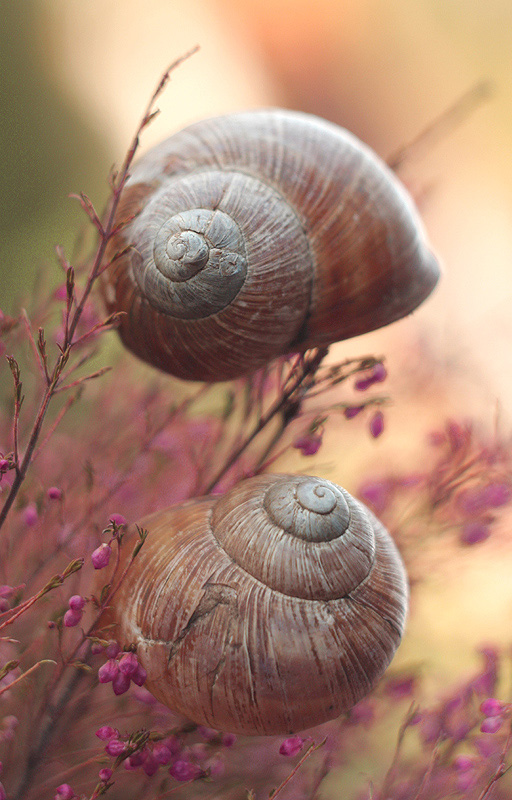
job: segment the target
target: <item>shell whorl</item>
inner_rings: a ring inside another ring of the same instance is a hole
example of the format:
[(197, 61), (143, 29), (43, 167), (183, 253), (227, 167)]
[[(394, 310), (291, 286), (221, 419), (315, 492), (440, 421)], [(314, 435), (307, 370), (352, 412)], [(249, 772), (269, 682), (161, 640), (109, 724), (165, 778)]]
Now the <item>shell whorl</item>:
[[(368, 693), (388, 665), (401, 639), (407, 607), (407, 584), (403, 566), (391, 538), (372, 514), (343, 490), (328, 481), (287, 475), (265, 475), (245, 480), (221, 497), (204, 497), (157, 513), (139, 523), (150, 532), (112, 606), (118, 637), (123, 646), (133, 645), (148, 674), (147, 688), (164, 703), (193, 720), (219, 729), (262, 734), (295, 732), (336, 717)], [(123, 549), (128, 559), (131, 548), (128, 542)]]
[(136, 164), (122, 196), (115, 222), (130, 220), (110, 242), (106, 258), (115, 261), (102, 281), (109, 311), (124, 311), (119, 330), (125, 344), (144, 360), (180, 377), (204, 380), (222, 380), (248, 373), (280, 355), (330, 343), (378, 328), (411, 312), (433, 289), (440, 271), (426, 243), (422, 227), (408, 194), (382, 162), (353, 136), (334, 125), (308, 115), (275, 110), (228, 115), (194, 124), (157, 146)]

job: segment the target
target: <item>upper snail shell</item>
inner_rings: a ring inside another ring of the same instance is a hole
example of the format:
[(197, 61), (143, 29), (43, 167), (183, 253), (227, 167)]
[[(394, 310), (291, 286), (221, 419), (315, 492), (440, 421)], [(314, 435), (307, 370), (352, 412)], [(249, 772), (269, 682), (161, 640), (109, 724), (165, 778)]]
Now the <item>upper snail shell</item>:
[(183, 379), (223, 380), (249, 373), (280, 355), (332, 343), (381, 327), (410, 313), (430, 294), (439, 276), (438, 264), (426, 244), (422, 227), (412, 201), (395, 176), (373, 152), (345, 130), (313, 116), (282, 110), (264, 110), (228, 115), (195, 123), (152, 149), (135, 165), (122, 197), (115, 225), (134, 217), (110, 242), (107, 260), (128, 248), (109, 270), (102, 284), (109, 311), (124, 311), (119, 330), (124, 343), (141, 358)]
[[(153, 514), (139, 524), (150, 532), (112, 604), (118, 639), (125, 647), (132, 645), (148, 674), (146, 687), (162, 702), (194, 721), (219, 729), (250, 734), (292, 733), (335, 718), (367, 694), (388, 665), (401, 639), (407, 607), (407, 583), (401, 559), (388, 533), (366, 507), (332, 482), (312, 477), (285, 475), (264, 475), (245, 480), (221, 497), (205, 497)], [(130, 544), (123, 546), (125, 560), (130, 557)]]

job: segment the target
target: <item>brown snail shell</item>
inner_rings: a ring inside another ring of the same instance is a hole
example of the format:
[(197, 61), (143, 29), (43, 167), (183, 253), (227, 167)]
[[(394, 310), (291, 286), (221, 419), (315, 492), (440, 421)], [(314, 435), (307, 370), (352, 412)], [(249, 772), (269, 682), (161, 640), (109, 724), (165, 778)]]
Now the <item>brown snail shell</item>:
[(325, 345), (382, 327), (412, 312), (431, 292), (439, 277), (438, 264), (428, 248), (418, 216), (407, 192), (381, 160), (350, 133), (314, 116), (282, 110), (264, 110), (222, 116), (194, 124), (153, 148), (135, 165), (123, 194), (115, 225), (135, 216), (111, 241), (106, 258), (129, 248), (107, 271), (103, 289), (109, 311), (124, 311), (119, 330), (123, 343), (141, 358), (181, 379), (224, 380), (252, 372), (279, 355)]
[[(219, 729), (248, 734), (292, 733), (340, 716), (369, 692), (389, 664), (402, 636), (407, 606), (407, 582), (401, 559), (389, 534), (366, 507), (332, 482), (313, 477), (286, 475), (262, 475), (245, 480), (221, 497), (205, 497), (153, 514), (139, 524), (150, 532), (112, 604), (117, 636), (124, 647), (133, 646), (148, 675), (146, 686), (158, 700), (194, 721)], [(122, 548), (128, 559), (132, 549), (128, 544)]]

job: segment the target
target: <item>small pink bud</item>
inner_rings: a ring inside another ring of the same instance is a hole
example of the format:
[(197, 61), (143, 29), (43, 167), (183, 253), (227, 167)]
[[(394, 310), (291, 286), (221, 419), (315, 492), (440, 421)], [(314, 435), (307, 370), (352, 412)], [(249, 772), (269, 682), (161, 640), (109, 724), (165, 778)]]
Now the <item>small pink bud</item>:
[(125, 752), (126, 748), (126, 744), (118, 739), (111, 739), (105, 747), (105, 751), (111, 756), (116, 757), (120, 755)]
[(91, 653), (92, 655), (96, 655), (100, 654), (104, 652), (104, 646), (99, 642), (93, 642), (91, 646)]
[(456, 770), (461, 772), (465, 772), (472, 768), (474, 764), (474, 760), (470, 757), (465, 755), (458, 755), (454, 760), (453, 764)]
[(480, 706), (480, 710), (485, 717), (493, 717), (497, 716), (501, 713), (503, 709), (503, 705), (499, 700), (492, 698), (488, 698), (482, 702)]
[(169, 764), (172, 759), (172, 754), (169, 748), (162, 742), (157, 742), (153, 748), (153, 756), (160, 765), (165, 765)]
[(128, 760), (131, 767), (138, 767), (142, 765), (145, 761), (148, 755), (148, 750), (144, 748), (135, 752), (130, 756)]
[(169, 771), (170, 775), (177, 780), (183, 782), (192, 780), (200, 774), (201, 770), (195, 765), (190, 762), (183, 760), (177, 760), (171, 767)]
[(139, 687), (143, 686), (147, 678), (147, 672), (142, 665), (138, 664), (138, 665), (135, 671), (131, 676), (131, 680)]
[(158, 770), (160, 765), (158, 761), (154, 757), (150, 752), (144, 761), (143, 766), (143, 770), (148, 777), (150, 777), (155, 774)]
[(215, 778), (221, 777), (225, 772), (225, 765), (221, 758), (217, 756), (209, 760), (205, 765), (206, 768), (210, 777)]
[(296, 439), (293, 445), (294, 448), (299, 449), (304, 456), (311, 456), (317, 453), (322, 443), (322, 436), (316, 433), (308, 433)]
[(47, 495), (50, 500), (58, 500), (58, 501), (62, 500), (63, 494), (62, 490), (60, 488), (56, 487), (50, 487), (47, 492)]
[(109, 659), (115, 659), (119, 653), (121, 648), (119, 644), (115, 641), (111, 639), (108, 644), (105, 651), (106, 654)]
[(117, 526), (123, 526), (127, 524), (126, 520), (124, 516), (120, 514), (115, 513), (110, 515), (109, 520)]
[(15, 587), (14, 587), (7, 585), (0, 585), (0, 598), (10, 599), (13, 595), (15, 591)]
[(91, 555), (93, 565), (95, 569), (101, 569), (105, 567), (109, 564), (111, 553), (111, 548), (108, 544), (102, 543), (97, 549), (93, 551), (92, 556)]
[(235, 744), (236, 740), (236, 735), (232, 733), (224, 733), (222, 736), (221, 742), (224, 747), (229, 748), (233, 746)]
[(1, 457), (0, 462), (0, 472), (6, 472), (10, 467), (10, 462), (6, 459)]
[(462, 528), (460, 535), (460, 540), (463, 544), (470, 545), (476, 544), (486, 540), (490, 535), (490, 529), (488, 525), (479, 521), (472, 521), (465, 524)]
[(84, 607), (86, 602), (85, 598), (79, 595), (74, 595), (70, 597), (68, 602), (69, 608), (75, 611), (81, 611)]
[(131, 652), (122, 655), (119, 661), (119, 671), (130, 677), (136, 671), (138, 664), (137, 658), (135, 654)]
[(482, 723), (480, 727), (480, 731), (484, 733), (488, 733), (493, 734), (497, 732), (501, 728), (502, 724), (502, 719), (499, 717), (487, 717)]
[(112, 776), (113, 772), (110, 768), (104, 768), (99, 771), (99, 775), (100, 781), (105, 782), (105, 783), (109, 781)]
[(10, 608), (9, 601), (5, 599), (0, 597), (0, 613), (2, 613), (6, 611)]
[(82, 616), (82, 611), (76, 610), (70, 608), (65, 612), (63, 620), (64, 626), (69, 627), (73, 627), (79, 624), (81, 620)]
[(283, 741), (279, 749), (279, 753), (284, 756), (291, 757), (297, 755), (302, 749), (305, 741), (302, 737), (298, 736), (293, 736)]
[(373, 438), (377, 438), (383, 433), (384, 429), (384, 417), (381, 411), (376, 411), (371, 418), (369, 423), (369, 427), (370, 433)]
[(123, 672), (119, 671), (112, 681), (113, 686), (114, 694), (120, 695), (128, 691), (130, 684), (130, 676)]
[(117, 729), (110, 726), (103, 726), (97, 730), (95, 735), (102, 740), (107, 741), (113, 738), (119, 738), (119, 732)]
[(119, 671), (119, 666), (116, 660), (110, 659), (98, 669), (98, 679), (100, 683), (107, 683), (113, 680), (117, 675)]
[(363, 410), (364, 406), (349, 406), (344, 409), (344, 415), (347, 420), (354, 418), (356, 416)]
[(55, 796), (55, 800), (73, 800), (71, 799), (76, 796), (72, 788), (69, 784), (65, 783), (57, 787)]
[(26, 525), (30, 527), (36, 524), (39, 518), (38, 514), (37, 509), (34, 503), (30, 503), (30, 504), (26, 506), (23, 512), (23, 518)]

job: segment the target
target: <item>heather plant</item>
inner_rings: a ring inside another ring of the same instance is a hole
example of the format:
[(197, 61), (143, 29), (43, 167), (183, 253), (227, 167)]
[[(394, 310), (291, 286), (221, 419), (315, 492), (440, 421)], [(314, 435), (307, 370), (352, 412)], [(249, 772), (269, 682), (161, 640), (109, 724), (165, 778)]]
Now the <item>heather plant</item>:
[[(375, 691), (340, 719), (291, 737), (237, 737), (229, 731), (216, 731), (186, 720), (158, 703), (145, 688), (146, 672), (132, 651), (123, 651), (103, 615), (145, 543), (147, 533), (142, 525), (126, 567), (118, 569), (126, 529), (152, 511), (205, 493), (222, 492), (241, 479), (278, 466), (291, 451), (307, 460), (320, 452), (332, 418), (338, 416), (347, 424), (365, 418), (368, 437), (384, 433), (387, 373), (383, 358), (372, 355), (326, 364), (324, 348), (280, 359), (252, 376), (222, 385), (184, 385), (140, 366), (129, 355), (110, 366), (105, 334), (118, 323), (115, 315), (105, 318), (93, 288), (105, 268), (105, 250), (114, 233), (113, 220), (142, 132), (155, 115), (155, 104), (178, 61), (164, 75), (144, 115), (121, 169), (111, 176), (111, 198), (105, 216), (98, 213), (85, 195), (77, 197), (97, 235), (96, 253), (81, 264), (71, 264), (62, 250), (57, 251), (62, 277), (59, 287), (48, 289), (43, 275), (37, 299), (15, 318), (0, 318), (3, 379), (0, 448), (0, 798), (153, 798), (180, 797), (315, 798), (335, 796), (377, 800), (510, 797), (511, 786), (508, 778), (512, 709), (499, 673), (508, 666), (510, 654), (488, 644), (480, 650), (480, 671), (451, 688), (441, 687), (434, 698), (424, 690), (424, 674), (417, 665), (390, 669)], [(448, 421), (428, 438), (420, 472), (401, 474), (392, 470), (362, 482), (359, 494), (394, 535), (410, 573), (412, 601), (426, 568), (436, 568), (436, 547), (453, 554), (462, 548), (476, 553), (488, 537), (500, 537), (500, 520), (512, 498), (510, 443), (501, 435), (486, 435), (476, 424)]]

